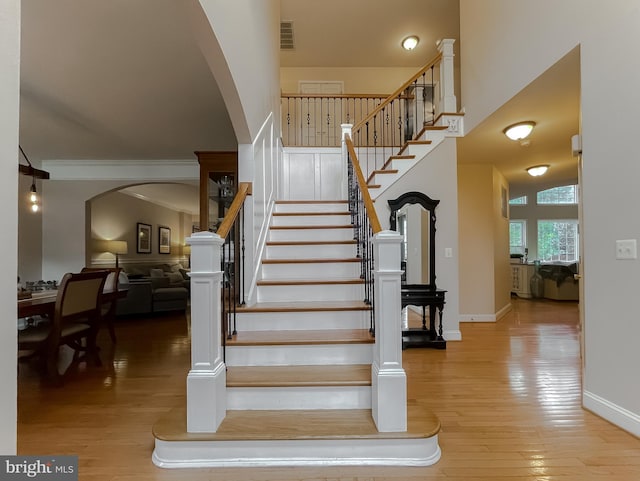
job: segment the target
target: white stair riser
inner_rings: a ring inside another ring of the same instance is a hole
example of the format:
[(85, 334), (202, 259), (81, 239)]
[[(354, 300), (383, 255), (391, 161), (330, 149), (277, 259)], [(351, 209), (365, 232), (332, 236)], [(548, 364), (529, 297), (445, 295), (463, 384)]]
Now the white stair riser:
[(364, 288), (362, 284), (325, 284), (295, 285), (290, 284), (286, 285), (259, 285), (257, 295), (258, 302), (286, 302), (307, 301), (311, 300), (316, 301), (360, 301), (364, 299)]
[(241, 312), (237, 314), (236, 321), (238, 330), (242, 332), (253, 331), (280, 330), (308, 330), (331, 329), (369, 329), (371, 312), (366, 310), (344, 310), (342, 311), (316, 311), (294, 312), (263, 312), (247, 313)]
[(338, 225), (351, 224), (351, 215), (347, 213), (348, 214), (332, 215), (287, 215), (285, 216), (273, 215), (271, 225), (274, 226), (307, 226), (311, 225), (315, 226)]
[(315, 386), (313, 387), (270, 387), (266, 388), (252, 387), (227, 387), (227, 409), (238, 410), (293, 410), (316, 409), (371, 409), (371, 386)]
[(375, 174), (369, 185), (380, 185), (380, 190), (385, 189), (393, 183), (394, 183), (396, 179), (400, 176), (400, 173), (396, 173), (392, 174)]
[(344, 228), (328, 228), (306, 229), (270, 229), (269, 234), (269, 240), (276, 241), (335, 241), (352, 240), (354, 237), (354, 230), (352, 225)]
[(260, 467), (272, 468), (278, 466), (316, 466), (320, 467), (335, 466), (427, 466), (435, 464), (442, 454), (438, 444), (438, 435), (427, 438), (411, 439), (319, 439), (267, 441), (218, 441), (196, 440), (187, 442), (183, 441), (166, 441), (156, 438), (152, 461), (157, 466), (165, 468)]
[(410, 144), (405, 151), (404, 154), (409, 155), (415, 155), (415, 161), (422, 159), (426, 154), (432, 150), (435, 144), (440, 142), (433, 142), (430, 144)]
[(275, 212), (282, 213), (316, 212), (344, 212), (348, 210), (348, 203), (344, 202), (345, 203), (320, 203), (312, 204), (314, 203), (286, 204), (276, 204), (275, 208)]
[(350, 258), (356, 257), (357, 249), (355, 244), (350, 243), (348, 244), (320, 244), (298, 245), (270, 245), (266, 246), (265, 259), (327, 259)]
[(397, 170), (401, 173), (407, 170), (413, 166), (417, 161), (414, 159), (395, 159), (391, 161), (390, 169)]
[(297, 365), (332, 365), (368, 364), (372, 363), (373, 349), (373, 344), (314, 344), (310, 345), (279, 345), (257, 346), (226, 346), (226, 366), (274, 366)]
[(265, 264), (262, 265), (262, 275), (263, 279), (348, 279), (358, 278), (361, 270), (360, 266), (360, 262), (326, 262), (324, 263), (299, 263)]

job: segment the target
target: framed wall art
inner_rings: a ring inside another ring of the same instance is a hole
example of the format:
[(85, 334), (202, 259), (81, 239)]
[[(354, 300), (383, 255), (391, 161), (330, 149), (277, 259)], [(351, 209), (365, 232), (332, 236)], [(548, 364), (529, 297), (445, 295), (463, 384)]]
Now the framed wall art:
[(164, 227), (159, 227), (159, 254), (170, 254), (171, 236), (171, 232), (170, 228)]
[(152, 249), (152, 244), (151, 225), (142, 223), (137, 223), (136, 236), (137, 253), (151, 253)]

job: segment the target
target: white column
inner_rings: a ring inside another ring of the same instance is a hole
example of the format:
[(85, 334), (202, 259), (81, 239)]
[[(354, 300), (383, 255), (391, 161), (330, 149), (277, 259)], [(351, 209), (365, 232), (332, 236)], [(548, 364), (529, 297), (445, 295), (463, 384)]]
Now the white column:
[(224, 240), (216, 234), (209, 232), (197, 232), (186, 240), (191, 246), (191, 368), (187, 378), (187, 432), (215, 432), (226, 415), (226, 367), (223, 361), (221, 318), (221, 283), (223, 274), (221, 270), (221, 250)]
[(344, 199), (348, 199), (348, 155), (345, 140), (345, 134), (348, 134), (352, 139), (352, 130), (353, 124), (341, 124), (342, 132), (341, 138), (342, 156), (343, 161), (342, 166), (341, 191)]
[(375, 262), (374, 271), (375, 308), (375, 342), (372, 369), (372, 415), (379, 432), (402, 432), (407, 430), (407, 408), (406, 375), (402, 365), (401, 300), (401, 286), (400, 251), (402, 236), (393, 231), (382, 231), (373, 237)]
[(438, 50), (442, 55), (440, 67), (440, 113), (453, 113), (457, 112), (457, 104), (454, 87), (454, 53), (453, 46), (456, 39), (442, 39), (437, 45)]

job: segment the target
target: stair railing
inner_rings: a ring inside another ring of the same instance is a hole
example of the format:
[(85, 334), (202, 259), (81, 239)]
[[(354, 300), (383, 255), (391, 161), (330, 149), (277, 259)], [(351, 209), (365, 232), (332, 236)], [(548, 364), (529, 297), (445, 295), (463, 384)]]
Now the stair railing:
[(224, 339), (231, 339), (233, 335), (237, 334), (236, 315), (236, 306), (245, 304), (245, 277), (244, 273), (245, 251), (245, 230), (244, 203), (247, 196), (251, 194), (251, 183), (244, 182), (239, 184), (238, 190), (224, 218), (217, 231), (218, 235), (225, 240), (222, 250), (221, 263), (221, 269), (224, 274), (222, 288), (222, 314), (223, 320)]
[(348, 161), (347, 165), (348, 173), (348, 202), (354, 233), (354, 238), (357, 244), (357, 256), (360, 260), (361, 270), (360, 277), (364, 283), (364, 302), (370, 306), (370, 325), (369, 329), (372, 335), (375, 335), (375, 295), (373, 282), (374, 256), (373, 245), (371, 241), (373, 236), (382, 230), (380, 223), (367, 187), (366, 182), (357, 157), (353, 143), (349, 135), (345, 134), (345, 140)]
[(352, 124), (366, 117), (387, 98), (389, 94), (304, 94), (282, 93), (281, 98), (282, 122), (282, 137), (283, 145), (287, 147), (341, 147), (341, 124)]
[(389, 157), (396, 154), (401, 146), (407, 142), (420, 137), (425, 127), (435, 125), (437, 112), (439, 107), (438, 102), (440, 96), (436, 89), (440, 86), (436, 82), (442, 58), (441, 52), (374, 109), (367, 116), (353, 125), (353, 141), (356, 146), (365, 177), (369, 180), (376, 170), (382, 170)]
[(206, 231), (193, 233), (186, 241), (191, 247), (191, 366), (187, 379), (187, 432), (215, 432), (226, 415), (226, 374), (225, 355), (226, 339), (236, 332), (236, 305), (244, 303), (244, 225), (244, 204), (252, 189), (252, 183), (240, 183), (238, 190), (217, 232)]

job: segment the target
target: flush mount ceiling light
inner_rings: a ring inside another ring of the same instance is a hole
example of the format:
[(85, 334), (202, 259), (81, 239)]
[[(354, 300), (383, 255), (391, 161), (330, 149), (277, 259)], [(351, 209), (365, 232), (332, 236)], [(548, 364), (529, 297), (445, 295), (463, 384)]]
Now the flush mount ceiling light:
[(529, 136), (533, 129), (536, 124), (532, 121), (527, 121), (525, 122), (520, 122), (509, 126), (504, 129), (503, 132), (508, 138), (515, 141), (519, 141), (524, 139)]
[(534, 177), (540, 176), (544, 174), (548, 170), (549, 166), (550, 165), (536, 165), (538, 166), (533, 166), (526, 169), (529, 174), (530, 175)]
[(412, 35), (403, 39), (401, 43), (402, 47), (406, 50), (412, 50), (417, 46), (419, 42), (419, 38), (416, 36)]

